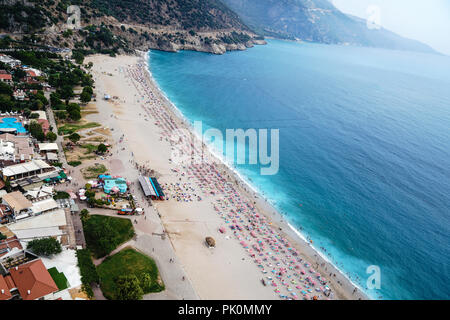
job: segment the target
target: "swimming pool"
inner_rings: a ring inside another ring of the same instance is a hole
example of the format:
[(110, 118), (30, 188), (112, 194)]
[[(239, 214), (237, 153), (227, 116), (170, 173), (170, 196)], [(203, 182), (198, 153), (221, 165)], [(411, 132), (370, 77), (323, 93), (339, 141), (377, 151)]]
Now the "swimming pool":
[(16, 129), (17, 133), (25, 133), (27, 132), (25, 128), (24, 128), (22, 124), (17, 118), (9, 117), (10, 118), (5, 118), (1, 119), (0, 124), (0, 130), (3, 129)]

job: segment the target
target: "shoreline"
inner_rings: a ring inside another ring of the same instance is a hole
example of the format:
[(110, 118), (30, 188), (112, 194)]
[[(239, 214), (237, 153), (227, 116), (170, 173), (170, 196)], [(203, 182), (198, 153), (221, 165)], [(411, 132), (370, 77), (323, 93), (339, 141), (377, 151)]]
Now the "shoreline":
[[(221, 197), (207, 195), (201, 202), (179, 203), (173, 199), (154, 203), (154, 207), (161, 218), (163, 228), (168, 235), (175, 252), (200, 298), (207, 299), (280, 299), (271, 286), (263, 287), (260, 280), (264, 276), (249, 256), (250, 249), (244, 250), (234, 238), (232, 232), (227, 227), (227, 235), (222, 235), (217, 231), (224, 221), (213, 210)], [(188, 172), (180, 165), (176, 167), (171, 163), (171, 149), (173, 145), (167, 143), (169, 133), (159, 121), (153, 112), (158, 111), (168, 118), (170, 127), (187, 129), (190, 135), (196, 137), (189, 122), (158, 86), (150, 71), (146, 52), (141, 52), (139, 56), (120, 56), (113, 58), (95, 54), (91, 59), (94, 63), (94, 70), (105, 92), (96, 92), (99, 98), (106, 92), (116, 92), (120, 99), (112, 104), (102, 103), (105, 112), (115, 114), (114, 126), (118, 125), (126, 135), (125, 139), (134, 154), (135, 162), (146, 167), (150, 164), (165, 185), (182, 184), (182, 179), (186, 180), (184, 173)], [(309, 243), (302, 236), (257, 190), (233, 168), (229, 167), (213, 152), (206, 152), (206, 157), (213, 159), (219, 173), (229, 177), (223, 180), (245, 201), (254, 205), (254, 211), (267, 218), (268, 228), (290, 242), (301, 258), (323, 276), (333, 293), (332, 299), (369, 299), (360, 288), (353, 294), (356, 285)], [(201, 244), (207, 234), (219, 240), (220, 244), (212, 251)], [(192, 182), (193, 186), (205, 193), (201, 184)], [(210, 286), (220, 286), (221, 292), (212, 291)], [(138, 72), (137, 79), (132, 78), (132, 72)], [(212, 269), (216, 270), (214, 276), (207, 273)], [(192, 184), (189, 178), (184, 184)]]
[[(337, 278), (344, 277), (343, 281), (336, 279), (340, 282), (346, 282), (351, 288), (357, 288), (360, 295), (358, 298), (369, 300), (371, 299), (361, 288), (345, 275), (345, 273), (332, 263), (323, 253), (308, 242), (306, 237), (290, 223), (288, 219), (282, 215), (270, 201), (270, 200), (261, 194), (257, 187), (252, 185), (246, 178), (239, 173), (237, 169), (233, 168), (216, 152), (210, 148), (207, 148), (214, 158), (232, 174), (242, 192), (250, 199), (256, 199), (256, 202), (261, 208), (260, 212), (267, 216), (268, 220), (275, 218), (277, 223), (276, 227), (289, 238), (293, 238), (295, 243), (304, 242), (301, 246), (304, 251), (306, 245), (314, 252), (314, 256), (318, 255), (319, 258), (314, 259), (309, 255), (307, 255), (308, 260), (314, 260), (319, 261), (319, 267), (315, 268), (321, 272), (320, 264), (324, 263), (327, 264), (327, 271), (329, 266)], [(149, 52), (141, 52), (140, 54), (144, 61), (151, 83), (169, 106), (173, 114), (178, 117), (185, 126), (194, 134), (196, 139), (198, 139), (189, 120), (185, 117), (181, 111), (166, 95), (163, 90), (159, 87), (150, 70), (149, 60), (150, 60)], [(242, 190), (244, 185), (253, 191), (253, 195), (246, 189)], [(326, 271), (320, 273), (328, 273)], [(206, 144), (202, 143), (204, 147)], [(292, 41), (297, 42), (297, 40)]]

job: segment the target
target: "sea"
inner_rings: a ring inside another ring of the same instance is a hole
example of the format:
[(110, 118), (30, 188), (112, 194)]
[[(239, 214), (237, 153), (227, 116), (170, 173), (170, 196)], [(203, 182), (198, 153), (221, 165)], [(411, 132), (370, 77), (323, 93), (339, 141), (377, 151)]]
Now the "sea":
[(149, 68), (158, 86), (189, 122), (202, 121), (204, 131), (211, 128), (219, 129), (225, 138), (227, 129), (279, 130), (279, 171), (272, 175), (261, 175), (262, 164), (235, 164), (235, 170), (278, 209), (292, 227), (313, 243), (314, 247), (373, 299), (450, 299), (450, 56), (348, 46), (268, 40), (266, 45), (219, 55), (189, 51), (174, 53), (151, 50), (149, 54)]

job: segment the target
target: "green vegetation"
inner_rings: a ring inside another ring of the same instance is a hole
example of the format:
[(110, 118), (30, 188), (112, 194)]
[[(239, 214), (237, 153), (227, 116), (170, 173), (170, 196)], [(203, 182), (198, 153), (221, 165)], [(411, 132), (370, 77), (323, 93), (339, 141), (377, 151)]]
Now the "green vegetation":
[(102, 143), (98, 145), (97, 150), (100, 154), (102, 154), (106, 152), (107, 150), (107, 146), (104, 144)]
[[(153, 259), (130, 248), (125, 248), (116, 254), (107, 258), (98, 266), (97, 270), (100, 278), (100, 282), (103, 294), (106, 298), (116, 300), (141, 299), (143, 294), (154, 292), (159, 292), (164, 290), (164, 285), (160, 278), (156, 264)], [(124, 275), (128, 276), (126, 278), (120, 277)], [(137, 290), (137, 295), (132, 293)]]
[(76, 167), (82, 164), (82, 162), (80, 161), (71, 161), (67, 163), (69, 164), (67, 165), (73, 166), (71, 167)]
[(95, 152), (98, 148), (98, 146), (91, 144), (84, 144), (79, 147), (83, 148), (87, 150), (85, 153), (85, 154), (89, 154)]
[(88, 122), (90, 123), (82, 124), (78, 124), (68, 123), (63, 125), (58, 128), (58, 134), (61, 135), (66, 135), (71, 134), (80, 130), (102, 126), (98, 123), (94, 122)]
[(92, 87), (88, 86), (86, 87), (84, 87), (82, 92), (80, 96), (80, 100), (84, 103), (87, 103), (91, 101), (93, 93), (93, 91)]
[(76, 143), (80, 140), (81, 136), (80, 135), (76, 133), (72, 133), (68, 138), (70, 138), (68, 139), (74, 143)]
[(96, 8), (102, 15), (110, 15), (122, 22), (128, 21), (132, 21), (137, 24), (148, 24), (168, 26), (169, 25), (179, 25), (186, 30), (192, 30), (228, 29), (234, 27), (248, 29), (240, 20), (237, 15), (219, 1), (213, 0), (192, 0), (188, 1), (184, 0), (166, 1), (165, 2), (156, 0), (147, 1), (133, 0), (124, 1), (118, 0), (92, 0), (92, 7)]
[[(63, 59), (56, 54), (43, 51), (23, 50), (19, 49), (15, 51), (8, 51), (7, 54), (21, 61), (25, 65), (31, 66), (44, 72), (49, 78), (42, 77), (38, 80), (46, 81), (57, 90), (51, 94), (50, 101), (52, 108), (55, 110), (67, 111), (66, 114), (59, 114), (56, 118), (63, 119), (69, 118), (75, 121), (79, 120), (81, 117), (79, 108), (66, 106), (68, 102), (74, 95), (73, 88), (76, 86), (91, 87), (93, 84), (92, 76), (70, 61)], [(49, 103), (44, 94), (41, 82), (30, 84), (22, 81), (26, 74), (22, 69), (12, 69), (8, 66), (1, 66), (13, 74), (13, 86), (0, 82), (0, 112), (18, 111), (23, 112), (25, 116), (29, 116), (33, 110), (43, 110)], [(13, 96), (13, 87), (18, 89), (27, 90), (26, 96), (26, 100), (16, 100)], [(4, 43), (4, 39), (0, 39), (0, 49)], [(31, 93), (28, 89), (39, 90), (35, 93)]]
[(97, 164), (99, 165), (94, 165), (83, 169), (82, 172), (85, 179), (88, 179), (97, 178), (97, 176), (101, 174), (105, 174), (108, 171), (106, 167), (102, 164)]
[(67, 279), (64, 274), (64, 273), (58, 271), (56, 267), (54, 267), (49, 269), (48, 270), (48, 271), (60, 291), (68, 288), (70, 285)]
[(83, 53), (79, 51), (73, 51), (72, 55), (72, 59), (74, 59), (77, 64), (82, 65), (85, 57)]
[(0, 232), (0, 241), (3, 240), (5, 240), (7, 237), (5, 235)]
[(66, 192), (62, 191), (58, 191), (55, 193), (57, 194), (52, 197), (56, 200), (61, 199), (69, 199), (70, 197), (70, 195)]
[(95, 215), (91, 215), (83, 221), (83, 227), (87, 245), (96, 258), (102, 257), (112, 252), (116, 247), (132, 238), (135, 233), (131, 221), (128, 219), (114, 217)]
[(0, 29), (11, 31), (19, 31), (15, 28), (22, 27), (23, 31), (31, 33), (33, 31), (41, 28), (46, 26), (45, 11), (43, 7), (36, 2), (34, 7), (29, 6), (17, 1), (13, 4), (3, 3), (0, 7)]
[(46, 138), (48, 141), (52, 142), (56, 141), (57, 137), (58, 136), (54, 133), (50, 131), (50, 132), (47, 133)]
[(41, 238), (43, 239), (38, 239), (30, 241), (27, 246), (27, 249), (38, 255), (50, 256), (51, 255), (56, 254), (61, 252), (62, 250), (61, 243), (60, 245), (59, 241), (54, 238)]
[(69, 117), (72, 121), (77, 121), (81, 119), (81, 110), (80, 105), (79, 105), (76, 103), (69, 103), (66, 108), (67, 113)]
[(87, 249), (82, 249), (76, 251), (78, 262), (78, 266), (80, 270), (82, 286), (84, 292), (91, 298), (93, 297), (93, 293), (91, 285), (94, 283), (99, 283), (99, 276), (96, 268), (92, 261), (91, 252)]
[(84, 221), (90, 218), (89, 211), (87, 209), (83, 209), (82, 211), (81, 209), (80, 216), (82, 221)]
[(31, 136), (35, 138), (39, 141), (44, 141), (45, 139), (45, 135), (42, 128), (41, 124), (36, 121), (32, 121), (28, 126), (28, 131), (30, 132)]
[(114, 298), (116, 300), (141, 300), (144, 294), (144, 292), (140, 285), (138, 278), (134, 275), (119, 275), (115, 280), (115, 284), (116, 290)]

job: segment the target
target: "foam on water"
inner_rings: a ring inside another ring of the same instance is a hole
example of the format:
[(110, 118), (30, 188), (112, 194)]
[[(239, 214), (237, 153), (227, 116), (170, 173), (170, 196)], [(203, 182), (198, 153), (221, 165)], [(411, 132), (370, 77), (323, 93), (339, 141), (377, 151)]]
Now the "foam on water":
[(280, 128), (280, 172), (274, 176), (260, 176), (258, 166), (242, 165), (234, 166), (226, 162), (223, 153), (208, 144), (210, 151), (221, 160), (254, 191), (264, 195), (278, 210), (301, 239), (312, 239), (318, 252), (364, 290), (367, 277), (366, 267), (377, 264), (382, 270), (382, 286), (380, 290), (365, 290), (372, 298), (437, 299), (449, 298), (450, 288), (446, 269), (450, 262), (450, 220), (448, 214), (450, 206), (450, 94), (447, 90), (450, 84), (450, 57), (345, 46), (328, 46), (312, 44), (300, 44), (271, 40), (268, 45), (218, 56), (194, 52), (169, 53), (156, 51), (150, 52), (150, 69), (158, 85), (172, 105), (189, 124), (201, 119), (204, 128)]

